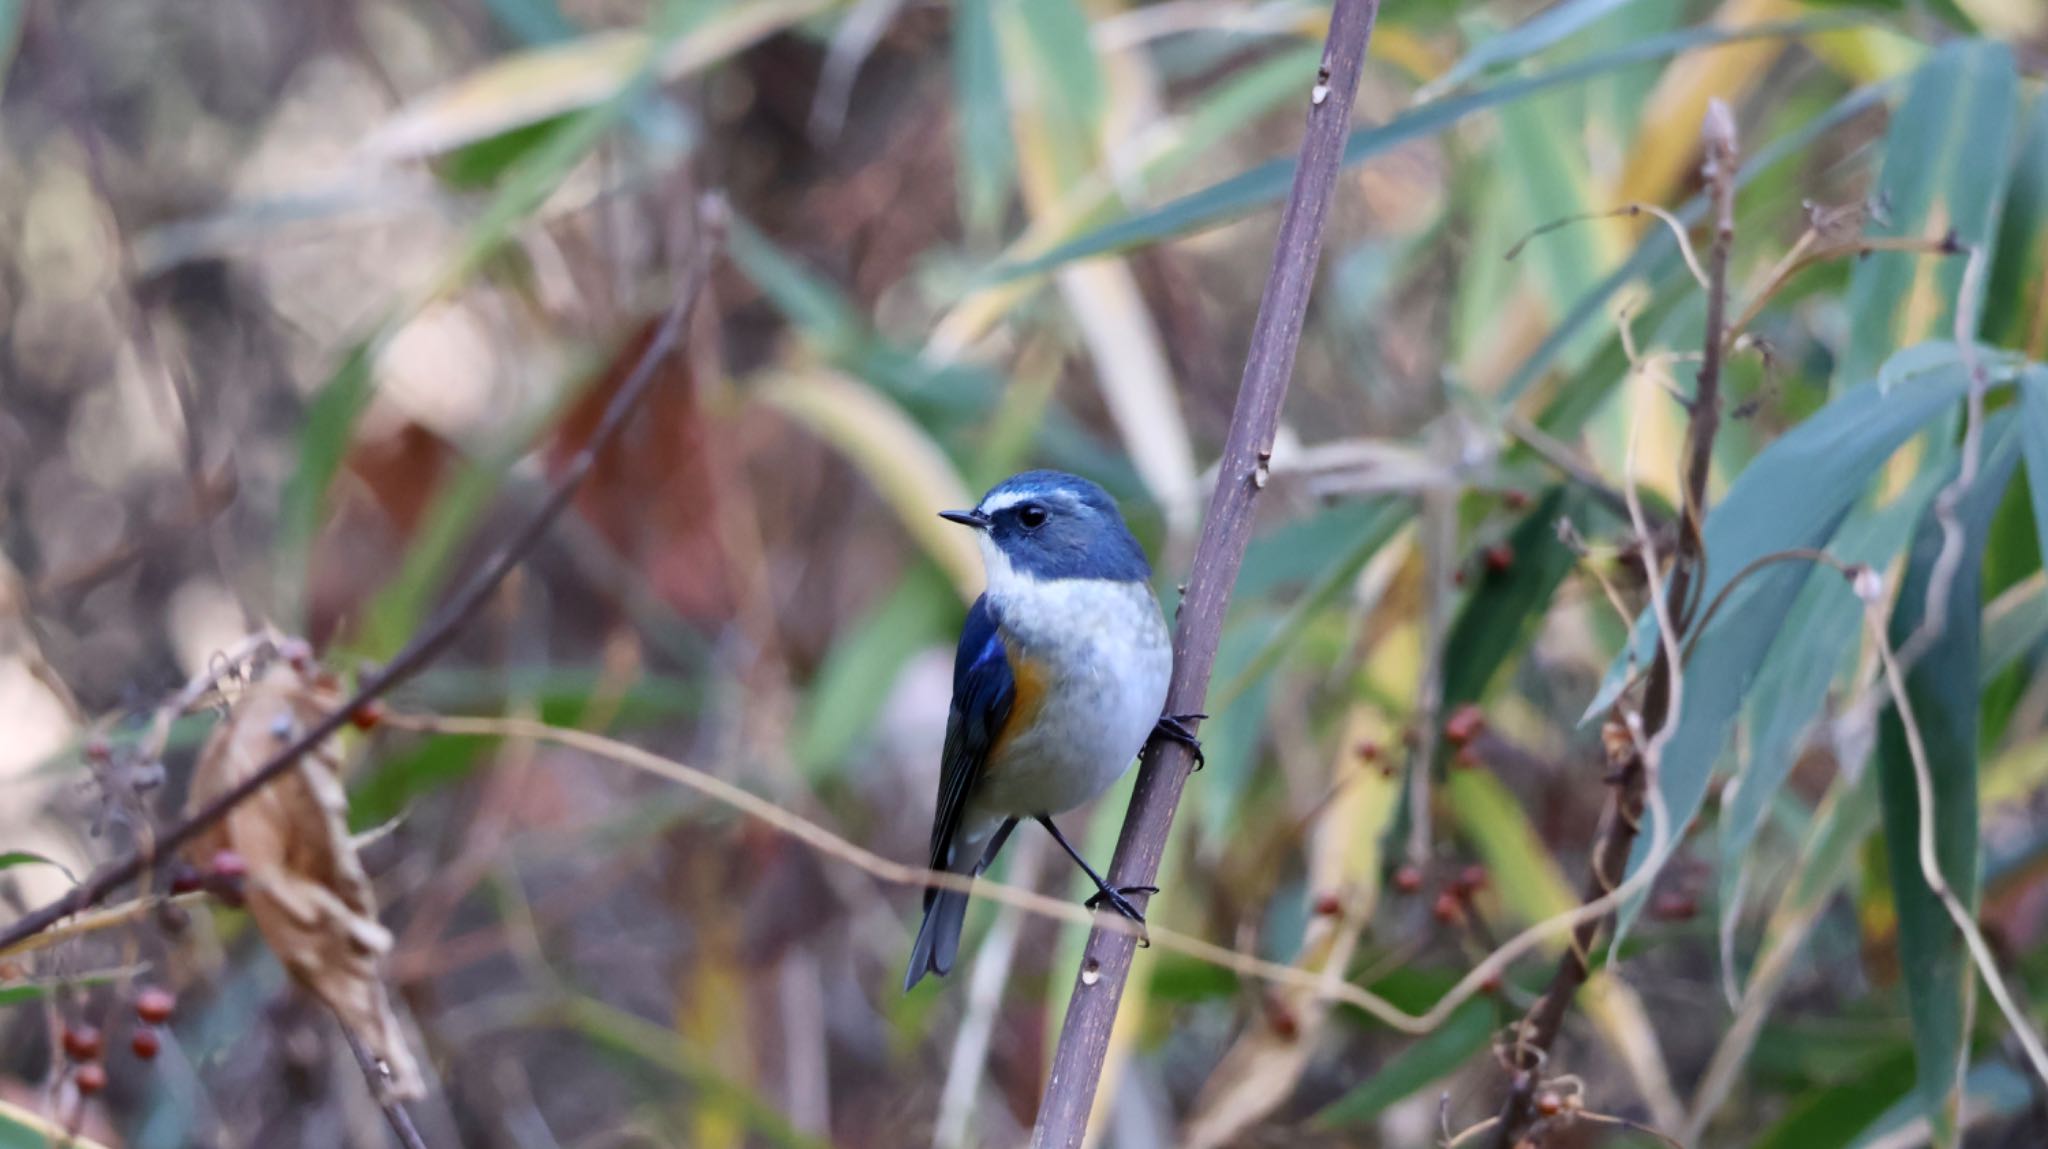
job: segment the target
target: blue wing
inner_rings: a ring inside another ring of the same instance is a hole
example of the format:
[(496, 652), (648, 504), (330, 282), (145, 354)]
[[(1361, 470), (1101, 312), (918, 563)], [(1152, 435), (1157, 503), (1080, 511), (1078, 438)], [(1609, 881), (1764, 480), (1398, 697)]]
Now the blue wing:
[(1016, 683), (995, 618), (984, 595), (975, 601), (967, 616), (956, 655), (953, 692), (942, 759), (939, 792), (931, 839), (931, 869), (952, 869), (950, 855), (967, 799), (1008, 719), (1016, 699)]

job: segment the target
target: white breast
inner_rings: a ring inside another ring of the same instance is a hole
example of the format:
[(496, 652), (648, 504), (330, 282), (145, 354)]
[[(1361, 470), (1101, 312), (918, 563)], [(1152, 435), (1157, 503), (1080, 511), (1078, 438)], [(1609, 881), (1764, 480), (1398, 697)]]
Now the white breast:
[(1030, 726), (1013, 734), (986, 770), (971, 805), (982, 815), (1025, 816), (1060, 813), (1095, 798), (1118, 778), (1141, 750), (1161, 713), (1173, 664), (1170, 637), (1156, 600), (1145, 584), (1083, 579), (1039, 580), (1020, 575), (996, 554), (988, 564), (990, 598), (1008, 640), (1046, 676), (1045, 692)]

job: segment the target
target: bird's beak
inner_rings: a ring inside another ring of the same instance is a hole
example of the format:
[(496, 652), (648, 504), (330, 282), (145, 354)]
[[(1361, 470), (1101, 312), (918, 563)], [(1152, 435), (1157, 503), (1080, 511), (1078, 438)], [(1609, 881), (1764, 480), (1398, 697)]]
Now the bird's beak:
[(980, 530), (987, 530), (991, 520), (986, 513), (977, 508), (963, 511), (951, 510), (938, 512), (941, 518)]

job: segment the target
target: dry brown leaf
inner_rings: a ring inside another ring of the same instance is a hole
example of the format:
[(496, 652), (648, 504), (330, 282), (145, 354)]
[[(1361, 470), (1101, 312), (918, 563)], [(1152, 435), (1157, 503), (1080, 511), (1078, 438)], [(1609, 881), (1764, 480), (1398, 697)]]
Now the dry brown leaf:
[[(346, 825), (347, 801), (332, 740), (302, 758), (297, 767), (249, 797), (192, 844), (191, 851), (202, 866), (226, 849), (239, 855), (246, 867), (245, 904), (263, 938), (293, 977), (335, 1011), (339, 1021), (389, 1069), (382, 1088), (387, 1099), (418, 1098), (424, 1091), (420, 1075), (389, 1002), (377, 965), (391, 947), (391, 936), (378, 920), (373, 894)], [(303, 679), (285, 663), (269, 667), (240, 697), (227, 721), (216, 729), (201, 753), (188, 804), (197, 810), (238, 785), (323, 714)]]

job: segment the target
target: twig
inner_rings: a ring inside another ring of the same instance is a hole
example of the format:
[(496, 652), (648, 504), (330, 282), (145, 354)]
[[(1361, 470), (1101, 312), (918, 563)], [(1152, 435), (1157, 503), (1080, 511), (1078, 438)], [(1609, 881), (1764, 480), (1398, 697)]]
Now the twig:
[(2037, 1077), (2048, 1086), (2048, 1050), (2005, 983), (1993, 955), (1970, 911), (1961, 902), (1942, 873), (1936, 847), (1936, 823), (1932, 774), (1919, 726), (1906, 689), (1902, 655), (1893, 651), (1887, 639), (1882, 596), (1866, 600), (1864, 615), (1871, 638), (1882, 664), (1884, 678), (1902, 727), (1913, 768), (1918, 810), (1917, 856), (1923, 878), (1955, 923), (1989, 991), (2020, 1042)]
[[(1264, 478), (1305, 317), (1364, 59), (1378, 11), (1379, 0), (1335, 0), (1320, 68), (1308, 93), (1307, 124), (1290, 195), (1281, 215), (1276, 249), (1251, 338), (1250, 351), (1176, 628), (1174, 673), (1165, 707), (1170, 714), (1198, 712), (1211, 675), (1225, 611), (1250, 538), (1253, 506)], [(1038, 1116), (1032, 1143), (1041, 1149), (1069, 1149), (1081, 1145), (1136, 943), (1128, 934), (1097, 929), (1087, 943)], [(1154, 885), (1178, 799), (1193, 764), (1187, 746), (1156, 739), (1146, 749), (1112, 867), (1111, 880), (1119, 886)]]
[(1511, 246), (1504, 254), (1504, 260), (1514, 261), (1532, 240), (1577, 223), (1617, 218), (1634, 218), (1646, 213), (1655, 216), (1671, 231), (1678, 244), (1683, 260), (1695, 279), (1703, 289), (1708, 287), (1708, 276), (1699, 263), (1689, 238), (1685, 224), (1674, 213), (1654, 205), (1643, 203), (1630, 203), (1616, 209), (1570, 215), (1536, 227)]
[[(321, 718), (238, 785), (160, 836), (154, 843), (100, 869), (59, 898), (20, 918), (0, 934), (0, 950), (7, 950), (69, 916), (104, 901), (113, 891), (143, 875), (160, 857), (185, 845), (348, 723), (354, 713), (412, 677), (442, 653), (491, 596), (500, 582), (525, 558), (567, 506), (603, 451), (623, 428), (658, 376), (658, 366), (677, 346), (709, 274), (711, 234), (703, 237), (679, 295), (637, 364), (613, 398), (595, 431), (560, 475), (549, 495), (519, 530), (384, 668), (366, 678), (349, 700)], [(702, 217), (707, 226), (712, 222), (708, 211)]]
[(426, 1149), (426, 1144), (403, 1103), (386, 1098), (384, 1084), (386, 1074), (381, 1064), (361, 1042), (357, 1036), (337, 1015), (336, 1020), (362, 1072), (374, 1098), (376, 1098), (395, 1136), (403, 1149)]
[[(1720, 419), (1720, 390), (1727, 308), (1727, 273), (1734, 232), (1734, 198), (1738, 157), (1734, 118), (1724, 103), (1712, 103), (1702, 132), (1706, 155), (1704, 173), (1711, 190), (1716, 223), (1708, 264), (1708, 306), (1702, 359), (1691, 407), (1682, 486), (1682, 522), (1667, 591), (1645, 551), (1661, 642), (1646, 684), (1640, 722), (1651, 743), (1639, 747), (1619, 769), (1604, 831), (1586, 889), (1588, 903), (1599, 900), (1619, 886), (1633, 850), (1645, 804), (1659, 801), (1652, 776), (1661, 744), (1677, 727), (1676, 695), (1682, 669), (1678, 645), (1684, 638), (1672, 626), (1670, 603), (1684, 611), (1703, 558), (1701, 526), (1705, 515), (1709, 466)], [(1522, 1140), (1533, 1120), (1538, 1068), (1553, 1045), (1573, 997), (1590, 975), (1588, 956), (1604, 922), (1604, 915), (1584, 923), (1558, 965), (1544, 995), (1522, 1022), (1514, 1052), (1515, 1083), (1504, 1106), (1494, 1145), (1508, 1149)], [(1635, 876), (1653, 875), (1658, 859), (1654, 857)], [(1631, 510), (1639, 516), (1630, 485)]]
[[(1139, 928), (1111, 912), (1094, 913), (1071, 901), (1000, 882), (907, 865), (873, 853), (815, 823), (733, 783), (674, 760), (600, 734), (516, 717), (410, 715), (393, 713), (383, 718), (384, 727), (428, 733), (529, 739), (566, 747), (623, 764), (680, 784), (779, 831), (883, 883), (921, 889), (930, 886), (967, 891), (996, 904), (1016, 907), (1039, 917), (1137, 936)], [(1611, 911), (1642, 888), (1647, 876), (1640, 876), (1598, 899), (1526, 928), (1471, 969), (1463, 979), (1423, 1014), (1410, 1014), (1369, 991), (1314, 971), (1267, 960), (1156, 924), (1145, 931), (1154, 947), (1281, 987), (1311, 992), (1316, 998), (1354, 1006), (1396, 1031), (1416, 1036), (1434, 1031), (1459, 1007), (1481, 992), (1485, 983), (1544, 940)]]

